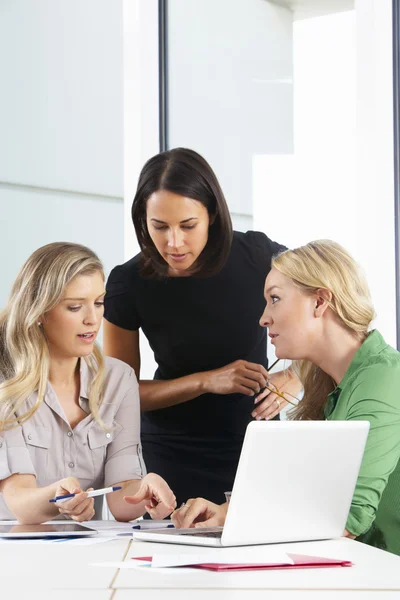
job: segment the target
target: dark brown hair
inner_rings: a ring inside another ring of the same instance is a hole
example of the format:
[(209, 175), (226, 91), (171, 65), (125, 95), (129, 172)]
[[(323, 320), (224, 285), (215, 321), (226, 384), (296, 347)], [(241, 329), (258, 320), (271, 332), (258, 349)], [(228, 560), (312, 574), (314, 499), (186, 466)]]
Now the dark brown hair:
[(143, 257), (141, 274), (148, 277), (161, 276), (168, 276), (168, 265), (156, 249), (148, 231), (146, 219), (146, 208), (148, 198), (157, 191), (164, 190), (199, 201), (204, 205), (213, 221), (210, 225), (207, 244), (191, 269), (191, 274), (201, 277), (211, 276), (219, 272), (227, 260), (230, 250), (233, 236), (231, 219), (224, 195), (215, 174), (210, 166), (204, 158), (194, 151), (186, 148), (177, 148), (157, 154), (146, 162), (141, 172), (135, 197), (132, 206), (132, 219)]

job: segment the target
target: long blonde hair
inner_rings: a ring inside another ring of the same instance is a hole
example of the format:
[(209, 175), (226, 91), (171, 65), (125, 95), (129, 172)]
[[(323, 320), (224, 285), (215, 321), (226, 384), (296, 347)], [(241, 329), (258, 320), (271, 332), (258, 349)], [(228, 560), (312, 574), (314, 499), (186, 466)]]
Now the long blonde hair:
[[(272, 267), (291, 279), (295, 285), (308, 294), (314, 294), (320, 288), (330, 290), (332, 297), (329, 306), (345, 327), (349, 330), (362, 342), (367, 336), (369, 327), (375, 316), (375, 313), (366, 279), (360, 267), (342, 246), (330, 240), (317, 240), (299, 248), (285, 251), (272, 259)], [(336, 385), (332, 378), (315, 364), (305, 360), (294, 361), (293, 367), (304, 387), (304, 396), (298, 406), (290, 412), (290, 418), (320, 420), (324, 418), (324, 407), (329, 393), (335, 389)]]
[[(40, 318), (55, 307), (60, 301), (66, 286), (78, 275), (85, 275), (100, 272), (104, 279), (103, 266), (97, 255), (85, 246), (63, 242), (47, 244), (35, 251), (23, 265), (13, 285), (7, 306), (0, 314), (0, 375), (3, 380), (0, 384), (0, 430), (12, 428), (28, 420), (37, 410), (43, 401), (48, 380), (50, 360), (48, 346), (43, 329), (38, 324)], [(95, 345), (93, 352), (84, 359), (93, 375), (89, 392), (89, 406), (94, 417), (102, 424), (98, 411), (101, 402), (104, 379), (104, 361), (101, 350)], [(34, 391), (38, 391), (37, 400), (33, 407), (16, 416), (15, 412), (22, 408), (25, 402)]]

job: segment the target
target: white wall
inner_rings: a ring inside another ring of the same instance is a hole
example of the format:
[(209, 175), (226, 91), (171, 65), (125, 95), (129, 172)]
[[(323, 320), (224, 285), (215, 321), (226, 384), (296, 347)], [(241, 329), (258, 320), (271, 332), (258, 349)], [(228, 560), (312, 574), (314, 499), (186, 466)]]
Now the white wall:
[(293, 143), (292, 64), (292, 15), (291, 10), (260, 0), (169, 0), (168, 24), (169, 102), (169, 147), (183, 146), (190, 147), (204, 155), (214, 169), (221, 183), (236, 226), (240, 229), (252, 228), (253, 204), (252, 158), (254, 154), (278, 154), (292, 151)]
[(395, 276), (394, 196), (393, 116), (393, 72), (392, 49), (392, 0), (356, 0), (357, 72), (357, 159), (356, 168), (357, 180), (356, 201), (359, 221), (357, 231), (357, 252), (361, 255), (366, 269), (378, 316), (376, 323), (386, 337), (389, 343), (396, 347), (396, 301)]
[(124, 98), (123, 106), (124, 122), (124, 243), (125, 259), (127, 260), (140, 251), (131, 219), (131, 208), (140, 172), (145, 162), (160, 151), (159, 140), (158, 35), (158, 0), (123, 0), (123, 64)]
[(263, 154), (254, 158), (254, 176), (256, 191), (254, 220), (256, 226), (275, 236), (278, 240), (292, 247), (320, 238), (331, 238), (343, 244), (365, 268), (378, 316), (376, 324), (391, 345), (395, 345), (395, 250), (394, 246), (393, 145), (391, 17), (391, 0), (358, 0), (354, 11), (294, 22), (294, 152), (284, 156)]
[(123, 131), (122, 2), (114, 0), (35, 0), (3, 0), (0, 4), (0, 71), (2, 75), (0, 101), (0, 202), (2, 229), (0, 240), (0, 255), (2, 259), (2, 276), (0, 284), (0, 306), (4, 303), (12, 282), (20, 265), (35, 248), (51, 241), (76, 241), (92, 247), (105, 262), (106, 270), (123, 261)]

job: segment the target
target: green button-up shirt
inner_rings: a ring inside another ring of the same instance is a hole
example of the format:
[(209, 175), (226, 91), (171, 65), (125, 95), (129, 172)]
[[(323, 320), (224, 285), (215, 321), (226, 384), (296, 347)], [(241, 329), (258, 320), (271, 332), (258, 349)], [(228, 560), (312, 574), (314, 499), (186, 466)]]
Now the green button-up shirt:
[(364, 542), (400, 555), (400, 364), (400, 354), (386, 343), (378, 330), (373, 330), (356, 353), (343, 379), (329, 396), (325, 409), (325, 417), (329, 420), (369, 420), (370, 430), (346, 526), (347, 530)]

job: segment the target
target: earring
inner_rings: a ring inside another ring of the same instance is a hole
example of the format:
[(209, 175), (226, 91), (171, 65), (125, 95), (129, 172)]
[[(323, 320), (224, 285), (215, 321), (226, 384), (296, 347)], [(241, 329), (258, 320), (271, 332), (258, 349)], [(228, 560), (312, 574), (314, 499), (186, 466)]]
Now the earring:
[(37, 323), (40, 328), (42, 324), (41, 322), (40, 322)]

